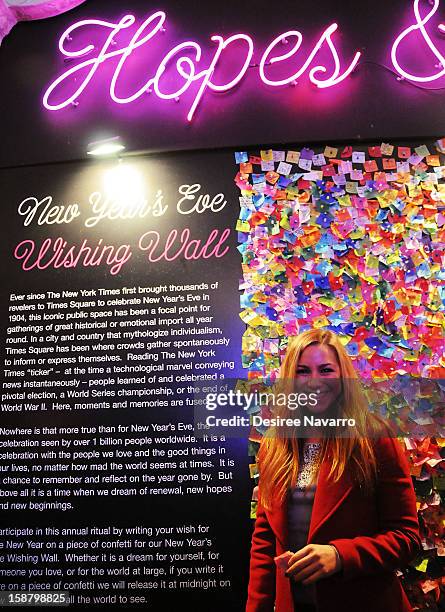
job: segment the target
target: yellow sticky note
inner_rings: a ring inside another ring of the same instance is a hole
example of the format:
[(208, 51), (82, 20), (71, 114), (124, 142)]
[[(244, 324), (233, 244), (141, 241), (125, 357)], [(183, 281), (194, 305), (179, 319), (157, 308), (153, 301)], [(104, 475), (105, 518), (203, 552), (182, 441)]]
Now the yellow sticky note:
[(427, 571), (428, 563), (429, 559), (427, 557), (425, 560), (424, 558), (421, 562), (414, 566), (416, 570), (421, 572), (425, 572)]
[(273, 152), (270, 148), (270, 150), (262, 150), (261, 149), (260, 154), (262, 161), (273, 161)]
[(339, 149), (327, 146), (326, 145), (324, 152), (324, 156), (328, 158), (333, 158), (337, 156), (338, 150)]
[(347, 192), (349, 193), (356, 194), (357, 192), (357, 183), (353, 181), (347, 181), (345, 187)]
[(258, 467), (256, 463), (251, 463), (253, 464), (249, 464), (249, 469), (250, 477), (253, 478), (258, 475)]
[(397, 262), (400, 261), (400, 256), (394, 252), (386, 257), (387, 264), (389, 265)]
[(245, 221), (238, 220), (236, 224), (236, 230), (238, 231), (247, 233), (250, 232), (250, 226), (249, 222)]
[(408, 184), (408, 190), (410, 197), (414, 197), (423, 194), (419, 185)]
[(275, 323), (271, 323), (269, 333), (269, 337), (271, 338), (275, 338), (282, 337), (286, 335), (287, 335), (285, 330), (282, 326), (282, 325)]
[(262, 303), (266, 303), (267, 299), (265, 295), (260, 291), (259, 291), (255, 293), (251, 299), (253, 301)]
[(379, 264), (379, 262), (378, 258), (370, 254), (369, 254), (366, 259), (366, 266), (370, 268), (378, 268)]
[(336, 311), (340, 310), (347, 306), (347, 304), (343, 299), (336, 297), (332, 305), (333, 310)]
[(290, 230), (289, 220), (287, 216), (283, 215), (281, 219), (279, 224), (283, 229)]
[(313, 320), (313, 327), (315, 328), (319, 328), (324, 327), (330, 325), (330, 323), (326, 316), (322, 316), (318, 317), (315, 317)]
[(250, 322), (257, 317), (256, 313), (250, 309), (246, 309), (239, 314), (240, 318), (242, 319), (244, 323), (248, 324), (252, 323)]
[(352, 239), (360, 239), (364, 237), (365, 233), (365, 232), (364, 228), (356, 228), (355, 230), (350, 233), (349, 237)]
[(419, 251), (414, 251), (410, 253), (411, 258), (415, 266), (419, 266), (422, 262), (425, 259)]
[(341, 206), (350, 206), (351, 204), (351, 200), (349, 195), (345, 195), (343, 196), (336, 197), (338, 202)]
[(394, 150), (394, 146), (388, 143), (382, 143), (380, 147), (381, 151), (382, 154), (386, 156), (391, 156)]
[(405, 231), (405, 226), (402, 224), (404, 223), (394, 223), (392, 229), (392, 233), (397, 234), (403, 234)]
[(296, 151), (288, 151), (287, 154), (286, 158), (286, 162), (291, 163), (298, 163), (300, 158), (300, 152)]

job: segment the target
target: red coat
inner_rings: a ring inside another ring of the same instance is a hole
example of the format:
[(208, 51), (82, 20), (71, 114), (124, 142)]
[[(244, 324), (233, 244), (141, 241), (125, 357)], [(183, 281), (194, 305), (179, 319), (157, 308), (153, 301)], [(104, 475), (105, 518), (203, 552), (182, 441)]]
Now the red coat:
[[(315, 582), (318, 612), (408, 612), (412, 609), (395, 572), (398, 567), (402, 567), (415, 557), (421, 545), (418, 528), (415, 496), (407, 462), (398, 441), (391, 438), (381, 438), (374, 441), (378, 470), (377, 484), (373, 494), (366, 496), (361, 488), (352, 481), (350, 471), (346, 470), (337, 484), (328, 479), (329, 465), (325, 460), (320, 468), (307, 543), (335, 544), (343, 563), (341, 572)], [(294, 611), (290, 583), (281, 570), (275, 571), (274, 557), (287, 551), (287, 516), (285, 503), (268, 512), (258, 504), (257, 515), (252, 541), (248, 595), (246, 612), (274, 612), (288, 612)]]

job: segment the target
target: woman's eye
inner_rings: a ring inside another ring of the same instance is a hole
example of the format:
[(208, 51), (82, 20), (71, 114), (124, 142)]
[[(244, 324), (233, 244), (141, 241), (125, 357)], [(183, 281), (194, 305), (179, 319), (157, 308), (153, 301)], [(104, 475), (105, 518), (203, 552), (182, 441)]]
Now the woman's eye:
[(333, 372), (333, 369), (329, 368), (324, 368), (320, 371), (323, 373), (326, 373)]

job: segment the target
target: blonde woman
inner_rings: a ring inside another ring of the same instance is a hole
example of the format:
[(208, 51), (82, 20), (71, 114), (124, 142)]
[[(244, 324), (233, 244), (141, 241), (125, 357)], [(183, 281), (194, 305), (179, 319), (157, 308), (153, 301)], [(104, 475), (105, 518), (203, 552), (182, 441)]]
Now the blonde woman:
[[(335, 334), (326, 330), (310, 330), (289, 339), (287, 352), (280, 371), (281, 387), (296, 391), (299, 386), (315, 393), (318, 401), (304, 409), (306, 414), (321, 417), (354, 419), (356, 426), (334, 437), (314, 433), (313, 437), (298, 438), (298, 428), (274, 428), (263, 438), (258, 457), (260, 475), (259, 498), (251, 551), (247, 612), (390, 612), (409, 612), (411, 608), (396, 574), (396, 569), (405, 565), (416, 555), (420, 546), (415, 496), (407, 462), (397, 439), (392, 438), (377, 418), (368, 413), (352, 362)], [(286, 406), (274, 410), (278, 416), (295, 418), (297, 412)]]

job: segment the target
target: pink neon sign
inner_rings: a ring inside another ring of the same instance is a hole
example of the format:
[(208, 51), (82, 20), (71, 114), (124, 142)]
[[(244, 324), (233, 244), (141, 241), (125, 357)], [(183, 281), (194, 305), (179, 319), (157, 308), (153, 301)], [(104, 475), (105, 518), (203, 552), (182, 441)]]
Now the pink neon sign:
[[(59, 42), (59, 50), (67, 58), (81, 61), (58, 77), (47, 89), (43, 98), (43, 104), (48, 110), (55, 111), (65, 108), (80, 98), (104, 63), (113, 58), (120, 57), (111, 79), (109, 89), (110, 98), (117, 104), (128, 104), (138, 99), (145, 93), (151, 91), (160, 99), (179, 99), (194, 83), (198, 85), (186, 118), (191, 121), (207, 90), (221, 92), (230, 91), (243, 80), (250, 65), (254, 51), (254, 41), (246, 34), (236, 34), (226, 38), (215, 34), (210, 40), (217, 45), (204, 69), (199, 66), (203, 57), (202, 47), (196, 42), (191, 40), (180, 43), (168, 51), (160, 62), (154, 74), (136, 91), (124, 97), (118, 93), (119, 85), (127, 61), (137, 49), (145, 46), (147, 52), (154, 51), (155, 38), (163, 29), (166, 18), (165, 12), (159, 11), (150, 16), (136, 29), (129, 43), (117, 48), (119, 33), (136, 25), (136, 17), (128, 14), (116, 23), (93, 19), (79, 21), (68, 28), (62, 35)], [(274, 39), (262, 55), (259, 65), (259, 75), (262, 82), (270, 86), (279, 86), (293, 82), (309, 71), (309, 80), (319, 88), (327, 88), (339, 84), (353, 71), (360, 57), (360, 52), (356, 52), (352, 60), (346, 68), (342, 68), (342, 63), (333, 39), (334, 34), (338, 28), (337, 24), (331, 24), (323, 33), (301, 66), (295, 71), (295, 62), (298, 58), (304, 36), (297, 30), (288, 31)], [(225, 83), (219, 84), (212, 80), (217, 67), (224, 64), (224, 52), (231, 46), (236, 44), (243, 64)], [(92, 43), (73, 51), (73, 35), (81, 29), (85, 35), (85, 28), (95, 28), (107, 33), (106, 39), (99, 51), (92, 55), (96, 48)], [(166, 93), (162, 85), (162, 77), (169, 66), (174, 66), (181, 83), (175, 92)], [(273, 64), (282, 64), (281, 68), (289, 70), (289, 77), (274, 79), (268, 74)], [(286, 38), (296, 38), (296, 42), (288, 52), (281, 54), (276, 49)], [(330, 61), (313, 65), (322, 50), (331, 57)], [(75, 84), (75, 90), (69, 95), (64, 94), (65, 86)]]
[[(266, 67), (267, 63), (273, 64), (279, 62), (292, 58), (299, 50), (303, 41), (303, 36), (299, 31), (295, 30), (288, 31), (274, 39), (267, 48), (261, 59), (259, 68), (261, 80), (267, 85), (276, 86), (285, 85), (294, 82), (306, 72), (314, 60), (322, 46), (326, 43), (332, 55), (334, 66), (334, 71), (330, 76), (324, 79), (320, 79), (316, 77), (317, 73), (323, 74), (327, 72), (327, 68), (322, 65), (314, 66), (309, 72), (309, 78), (317, 87), (324, 88), (330, 87), (339, 83), (345, 79), (351, 73), (358, 63), (361, 53), (357, 51), (354, 57), (348, 68), (341, 74), (341, 64), (339, 56), (332, 38), (332, 34), (338, 29), (338, 25), (334, 23), (325, 30), (319, 40), (301, 68), (297, 71), (284, 79), (278, 80), (272, 80), (266, 77)], [(296, 37), (297, 40), (291, 50), (284, 54), (270, 57), (273, 49), (291, 37)]]
[[(89, 19), (80, 21), (70, 26), (62, 35), (59, 41), (59, 50), (66, 59), (79, 61), (75, 65), (64, 72), (49, 86), (43, 97), (43, 104), (48, 110), (55, 111), (65, 108), (74, 103), (84, 94), (103, 64), (114, 58), (119, 58), (109, 83), (109, 95), (112, 101), (120, 105), (130, 104), (145, 94), (151, 92), (161, 100), (178, 100), (190, 90), (193, 96), (186, 118), (191, 122), (207, 91), (226, 92), (233, 89), (243, 80), (251, 63), (255, 48), (253, 39), (247, 34), (236, 34), (226, 38), (220, 35), (214, 35), (209, 39), (217, 45), (206, 59), (200, 44), (192, 40), (183, 41), (169, 49), (144, 83), (129, 95), (121, 92), (128, 61), (141, 48), (151, 60), (159, 51), (159, 33), (163, 31), (166, 20), (166, 12), (158, 11), (151, 15), (138, 26), (134, 15), (126, 15), (117, 22)], [(361, 53), (357, 50), (349, 63), (342, 61), (334, 40), (338, 25), (334, 23), (325, 29), (311, 51), (302, 57), (303, 34), (297, 30), (289, 30), (276, 37), (265, 49), (258, 64), (259, 81), (268, 86), (277, 87), (295, 83), (306, 73), (309, 81), (319, 88), (328, 88), (338, 85), (350, 75), (360, 60)], [(434, 43), (427, 29), (429, 23), (438, 10), (440, 0), (431, 0), (423, 17), (420, 8), (420, 0), (414, 0), (413, 7), (415, 22), (401, 32), (391, 46), (391, 61), (397, 73), (406, 80), (421, 83), (428, 83), (445, 76), (445, 57)], [(413, 37), (420, 35), (437, 62), (435, 73), (424, 75), (415, 74), (404, 67), (401, 57), (405, 45)], [(75, 34), (80, 33), (90, 41), (97, 39), (98, 30), (106, 35), (101, 47), (97, 49), (93, 42), (75, 49)], [(174, 91), (165, 91), (165, 75), (169, 69), (175, 70), (179, 83)], [(225, 53), (231, 47), (236, 50), (242, 66), (233, 68)], [(224, 83), (214, 82), (215, 69), (222, 66), (231, 74)], [(119, 44), (119, 34), (126, 31), (132, 36), (129, 42)], [(445, 24), (439, 24), (438, 30), (445, 33)], [(283, 53), (285, 43), (290, 46)], [(65, 93), (71, 87), (72, 94)]]
[[(432, 0), (430, 9), (422, 19), (419, 6), (421, 0), (414, 0), (414, 6), (413, 6), (416, 22), (401, 32), (393, 44), (391, 51), (391, 59), (394, 67), (400, 75), (408, 80), (423, 83), (431, 82), (436, 80), (445, 75), (445, 58), (436, 47), (427, 30), (426, 26), (436, 12), (439, 6), (439, 0)], [(424, 76), (413, 74), (402, 68), (399, 59), (399, 49), (405, 39), (409, 39), (412, 34), (420, 34), (432, 53), (438, 61), (439, 70), (432, 74)], [(441, 24), (438, 27), (439, 31), (445, 32), (445, 25)]]

